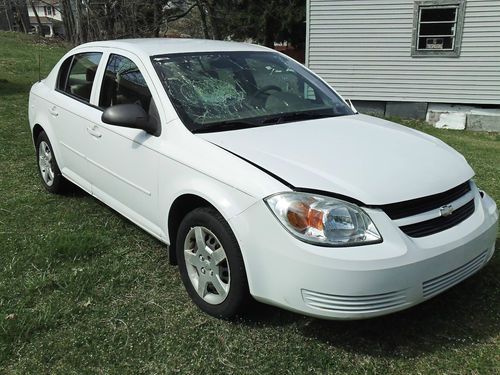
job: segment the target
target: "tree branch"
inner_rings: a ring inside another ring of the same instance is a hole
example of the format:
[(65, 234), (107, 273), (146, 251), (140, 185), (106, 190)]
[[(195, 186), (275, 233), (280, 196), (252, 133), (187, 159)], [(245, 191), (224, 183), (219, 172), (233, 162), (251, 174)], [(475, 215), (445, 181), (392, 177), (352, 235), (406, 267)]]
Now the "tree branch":
[(184, 17), (188, 15), (197, 5), (197, 3), (195, 2), (184, 12), (176, 15), (168, 16), (167, 18), (167, 22), (172, 22)]

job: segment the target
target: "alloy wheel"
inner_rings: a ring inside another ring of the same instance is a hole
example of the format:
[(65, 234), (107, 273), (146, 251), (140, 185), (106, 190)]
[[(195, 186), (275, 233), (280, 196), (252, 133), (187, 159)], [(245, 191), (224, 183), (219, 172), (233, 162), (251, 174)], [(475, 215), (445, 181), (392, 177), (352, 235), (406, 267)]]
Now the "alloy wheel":
[(51, 186), (54, 182), (54, 178), (55, 176), (52, 165), (52, 158), (53, 158), (51, 149), (47, 142), (43, 141), (39, 145), (38, 153), (39, 161), (39, 166), (42, 177), (46, 185)]
[(208, 303), (214, 305), (222, 303), (226, 298), (229, 292), (230, 284), (230, 272), (229, 265), (226, 254), (222, 245), (213, 232), (202, 226), (197, 226), (190, 229), (184, 241), (184, 258), (186, 265), (188, 276), (194, 288), (199, 296)]

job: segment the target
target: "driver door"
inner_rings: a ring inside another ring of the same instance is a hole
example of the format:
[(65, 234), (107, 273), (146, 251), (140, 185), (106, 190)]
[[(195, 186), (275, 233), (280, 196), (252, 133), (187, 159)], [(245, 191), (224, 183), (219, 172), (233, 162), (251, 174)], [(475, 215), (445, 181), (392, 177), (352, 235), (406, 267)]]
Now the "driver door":
[(157, 151), (161, 142), (160, 138), (149, 134), (142, 130), (127, 128), (106, 124), (101, 121), (102, 111), (114, 105), (121, 104), (138, 104), (159, 121), (157, 109), (150, 88), (149, 77), (143, 73), (146, 69), (141, 69), (142, 65), (133, 55), (109, 54), (100, 79), (100, 87), (97, 105), (101, 111), (93, 120), (92, 126), (87, 129), (87, 136), (91, 141), (91, 147), (87, 150), (91, 179), (93, 195), (123, 214), (141, 226), (159, 235), (163, 232), (159, 229), (158, 194), (158, 172), (159, 155)]

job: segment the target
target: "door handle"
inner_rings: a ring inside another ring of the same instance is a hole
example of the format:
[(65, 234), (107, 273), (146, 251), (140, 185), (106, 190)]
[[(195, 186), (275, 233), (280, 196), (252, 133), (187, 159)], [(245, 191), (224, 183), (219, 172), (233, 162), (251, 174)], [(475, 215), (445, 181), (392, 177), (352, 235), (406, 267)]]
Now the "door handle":
[(59, 113), (57, 112), (57, 108), (56, 106), (52, 106), (49, 110), (50, 114), (56, 117), (57, 117)]
[(93, 125), (95, 126), (88, 126), (86, 131), (94, 137), (99, 138), (103, 135), (96, 129), (98, 129), (97, 126)]

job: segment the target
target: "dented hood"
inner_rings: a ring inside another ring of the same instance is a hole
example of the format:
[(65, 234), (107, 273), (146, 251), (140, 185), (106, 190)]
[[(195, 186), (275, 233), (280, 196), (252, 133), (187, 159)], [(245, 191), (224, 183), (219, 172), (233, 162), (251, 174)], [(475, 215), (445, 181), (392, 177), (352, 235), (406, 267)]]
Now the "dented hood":
[(384, 120), (364, 115), (352, 115), (230, 131), (200, 134), (196, 135), (253, 163), (286, 181), (295, 187), (319, 190), (345, 195), (370, 205), (384, 204), (408, 200), (443, 192), (460, 184), (473, 177), (474, 172), (461, 155), (441, 141), (424, 133)]

